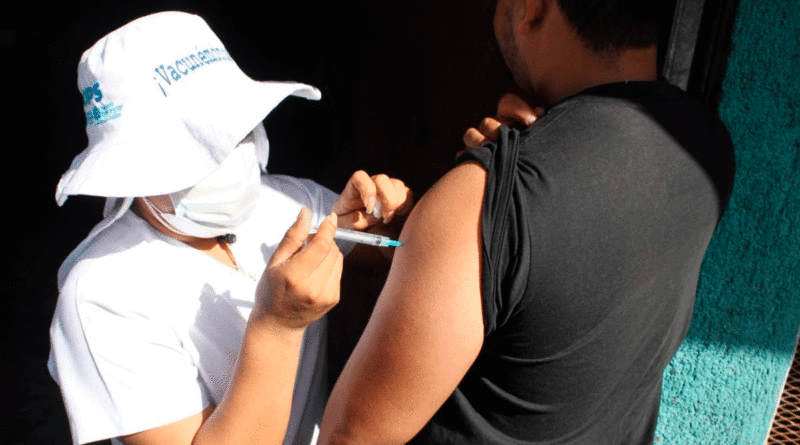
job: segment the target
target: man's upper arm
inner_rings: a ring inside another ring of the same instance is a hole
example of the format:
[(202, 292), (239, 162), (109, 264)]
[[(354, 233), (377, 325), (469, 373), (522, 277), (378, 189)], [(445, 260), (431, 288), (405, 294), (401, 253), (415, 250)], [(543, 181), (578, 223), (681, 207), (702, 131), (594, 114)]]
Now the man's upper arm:
[(389, 276), (367, 327), (336, 385), (325, 413), (320, 443), (399, 443), (408, 441), (423, 427), (454, 390), (476, 358), (483, 342), (483, 320), (480, 287), (481, 252), (480, 218), (486, 177), (485, 171), (476, 163), (464, 163), (445, 175), (419, 202), (406, 223), (400, 238), (404, 245), (396, 250)]

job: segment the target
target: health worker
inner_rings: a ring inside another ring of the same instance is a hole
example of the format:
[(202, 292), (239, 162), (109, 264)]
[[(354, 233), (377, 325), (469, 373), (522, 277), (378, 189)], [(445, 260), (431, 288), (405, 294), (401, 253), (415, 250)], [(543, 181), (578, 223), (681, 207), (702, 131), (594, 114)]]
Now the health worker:
[(139, 18), (105, 36), (84, 53), (78, 66), (78, 86), (83, 98), (88, 146), (76, 158), (57, 186), (56, 199), (60, 206), (73, 194), (105, 197), (104, 218), (63, 263), (58, 273), (59, 298), (51, 327), (50, 373), (61, 389), (75, 445), (111, 438), (114, 444), (265, 443), (313, 444), (326, 400), (326, 312), (338, 302), (343, 253), (356, 252), (352, 245), (337, 245), (332, 238), (337, 227), (360, 230), (381, 226), (411, 209), (411, 192), (401, 181), (360, 171), (352, 176), (340, 196), (313, 181), (266, 173), (269, 146), (262, 120), (288, 95), (317, 101), (321, 95), (316, 88), (295, 82), (256, 82), (243, 73), (203, 18), (182, 12), (163, 12)]

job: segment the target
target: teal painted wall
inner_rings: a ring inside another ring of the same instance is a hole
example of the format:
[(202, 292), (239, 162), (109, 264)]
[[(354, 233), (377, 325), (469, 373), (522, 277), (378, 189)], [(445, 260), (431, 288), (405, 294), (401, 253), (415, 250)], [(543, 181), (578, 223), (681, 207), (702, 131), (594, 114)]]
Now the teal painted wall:
[(665, 372), (661, 413), (656, 434), (657, 444), (764, 444), (792, 357), (800, 325), (800, 135), (800, 0), (741, 0), (735, 21), (732, 43), (719, 111), (731, 134), (737, 155), (737, 176), (730, 205), (709, 248), (703, 266), (694, 317), (687, 338)]

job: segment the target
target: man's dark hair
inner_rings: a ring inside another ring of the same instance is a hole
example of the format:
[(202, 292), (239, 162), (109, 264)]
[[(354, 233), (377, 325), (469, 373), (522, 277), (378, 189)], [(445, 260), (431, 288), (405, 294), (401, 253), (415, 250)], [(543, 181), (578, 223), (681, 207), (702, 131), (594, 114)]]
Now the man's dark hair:
[(568, 21), (590, 48), (598, 52), (609, 53), (631, 48), (644, 48), (657, 43), (659, 36), (659, 25), (665, 23), (665, 18), (669, 18), (671, 2), (667, 0), (558, 0), (559, 5)]

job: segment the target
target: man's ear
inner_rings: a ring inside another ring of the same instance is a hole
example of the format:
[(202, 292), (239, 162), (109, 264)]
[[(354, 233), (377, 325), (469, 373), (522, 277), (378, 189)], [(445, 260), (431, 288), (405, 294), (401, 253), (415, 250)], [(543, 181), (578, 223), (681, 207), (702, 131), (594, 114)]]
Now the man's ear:
[(550, 12), (552, 8), (557, 7), (554, 0), (521, 0), (523, 7), (523, 16), (518, 25), (521, 28), (517, 31), (526, 32), (538, 27), (544, 20), (548, 12)]

